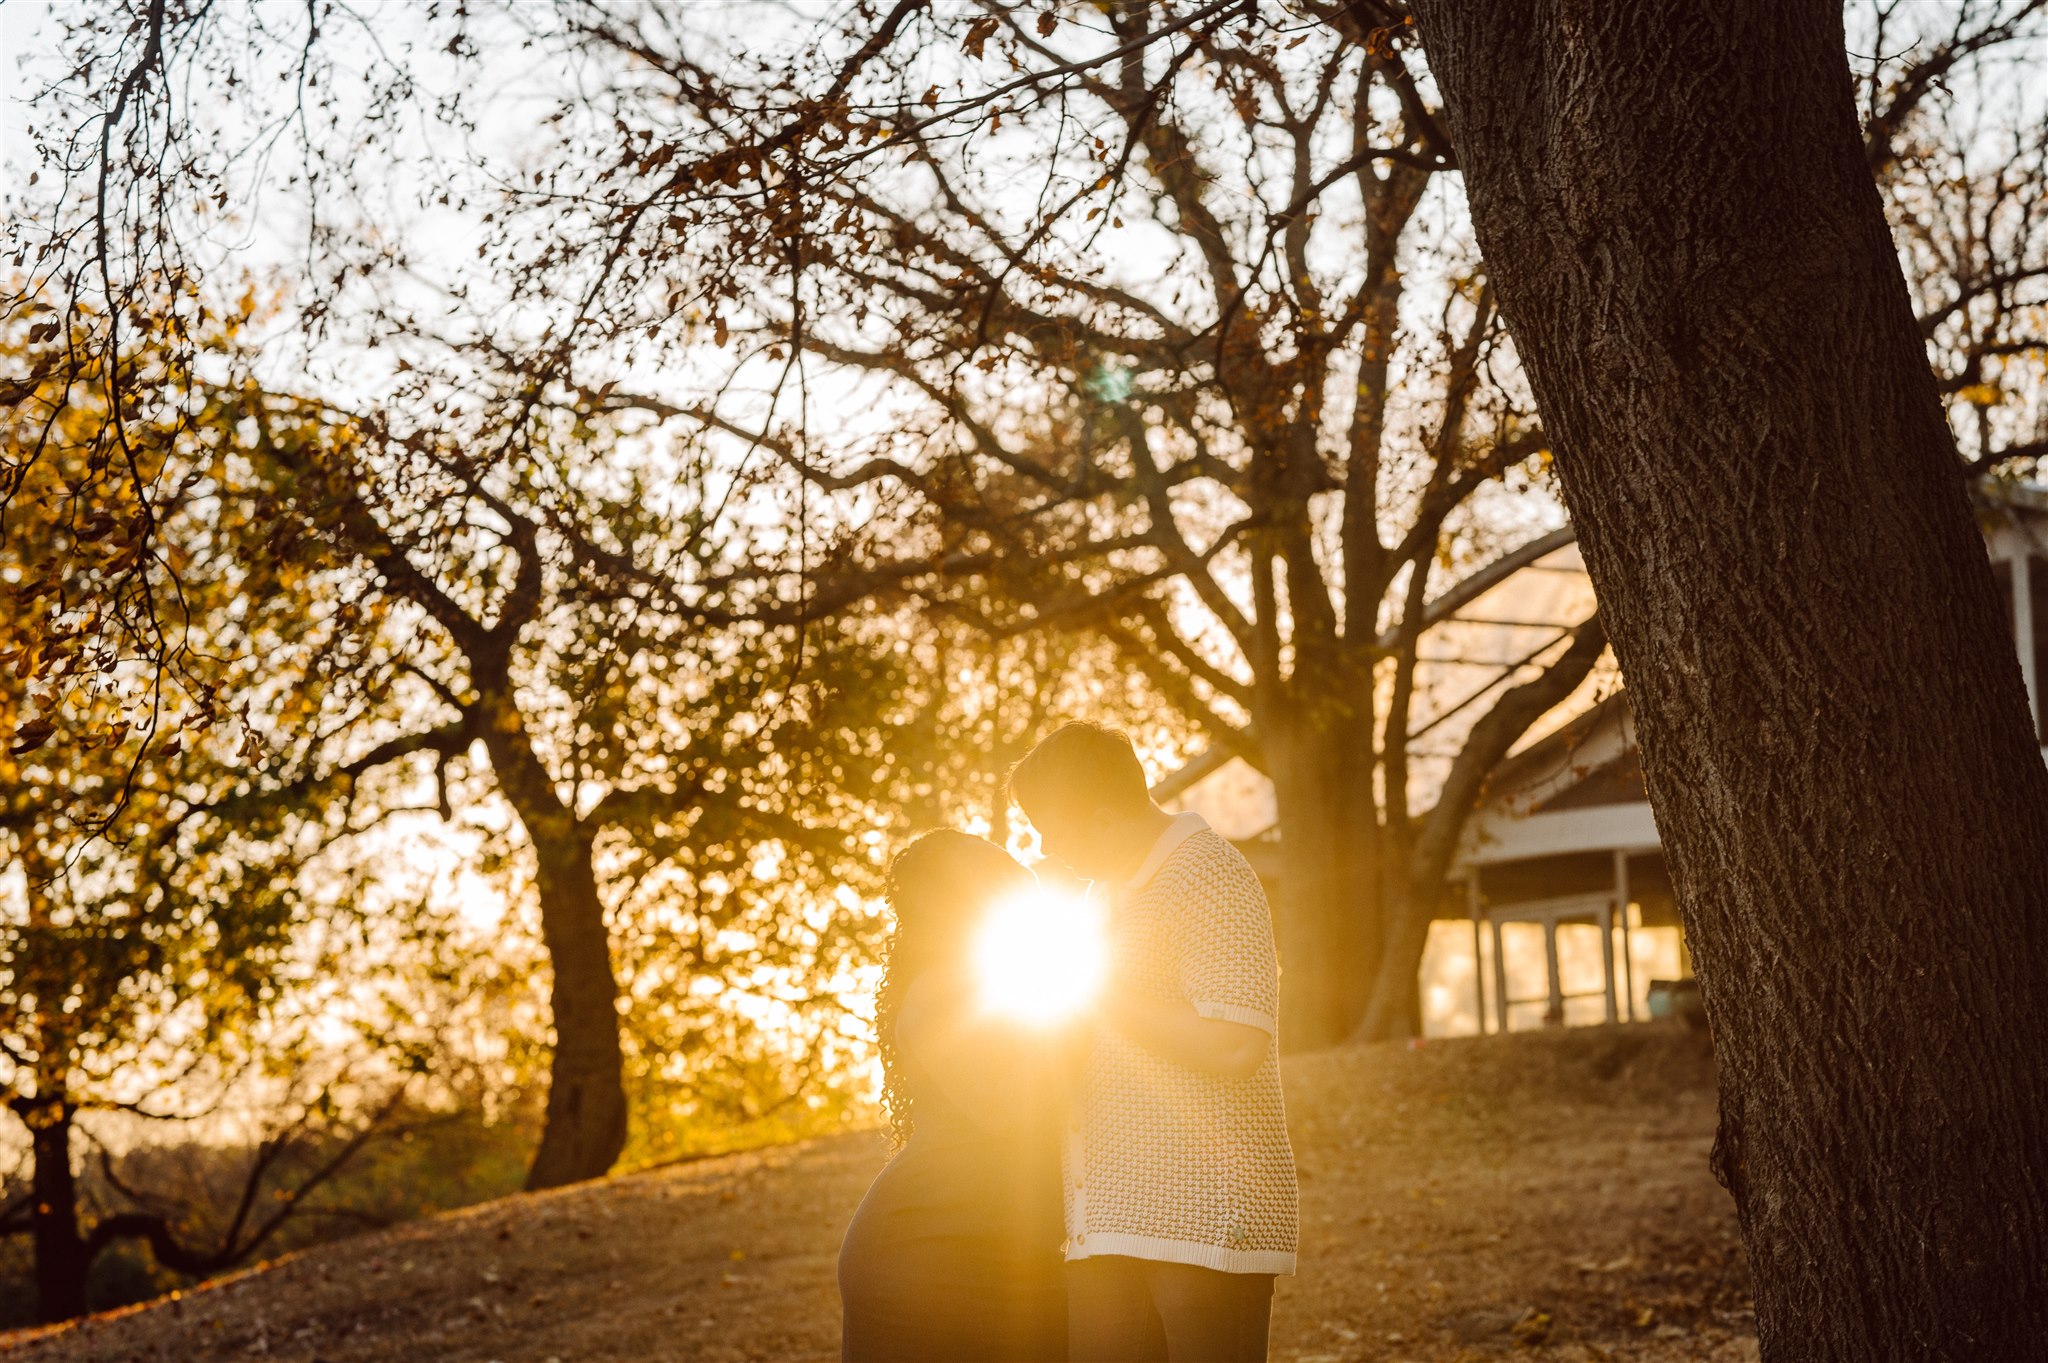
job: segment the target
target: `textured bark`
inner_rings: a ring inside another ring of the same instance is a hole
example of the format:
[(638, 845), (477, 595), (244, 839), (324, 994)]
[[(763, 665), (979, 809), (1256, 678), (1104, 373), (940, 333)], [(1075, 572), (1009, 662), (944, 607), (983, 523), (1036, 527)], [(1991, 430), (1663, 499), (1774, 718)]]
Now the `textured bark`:
[(587, 838), (544, 842), (536, 837), (537, 887), (552, 975), (550, 1002), (555, 1039), (551, 1056), (545, 1128), (525, 1185), (532, 1190), (604, 1175), (622, 1152), (627, 1134), (627, 1108), (621, 1077), (622, 1063), (617, 985), (610, 958), (610, 945)]
[(2028, 728), (2019, 674), (1852, 110), (1840, 8), (1823, 0), (1738, 0), (1716, 5), (1587, 5), (1556, 0), (1415, 0), (1420, 31), (1445, 101), (1487, 267), (1540, 403), (1601, 610), (1631, 692), (1648, 783), (1716, 1040), (1724, 1092), (1716, 1165), (1735, 1198), (1756, 1287), (1759, 1330), (1767, 1360), (2039, 1360), (2048, 1342), (2048, 778)]

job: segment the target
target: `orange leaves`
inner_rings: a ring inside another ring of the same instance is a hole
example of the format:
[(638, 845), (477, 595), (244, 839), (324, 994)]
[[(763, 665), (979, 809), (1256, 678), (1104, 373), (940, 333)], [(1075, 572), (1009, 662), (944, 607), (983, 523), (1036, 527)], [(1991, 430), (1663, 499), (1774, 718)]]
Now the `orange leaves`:
[(1372, 29), (1365, 36), (1364, 45), (1370, 54), (1382, 60), (1394, 60), (1396, 56), (1396, 40), (1404, 35), (1414, 24), (1413, 16), (1404, 19), (1400, 24)]
[(988, 38), (994, 35), (999, 25), (998, 19), (991, 17), (984, 17), (974, 22), (969, 28), (962, 42), (962, 50), (971, 58), (978, 60), (982, 58), (984, 47)]
[(55, 725), (45, 717), (19, 724), (9, 744), (9, 751), (18, 756), (37, 750), (46, 744), (55, 732)]

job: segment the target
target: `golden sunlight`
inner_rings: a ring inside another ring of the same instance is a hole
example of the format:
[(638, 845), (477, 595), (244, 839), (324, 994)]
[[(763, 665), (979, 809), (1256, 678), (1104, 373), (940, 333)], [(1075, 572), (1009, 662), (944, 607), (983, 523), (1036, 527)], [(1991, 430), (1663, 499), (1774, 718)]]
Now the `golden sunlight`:
[(1050, 1025), (1076, 1015), (1092, 1002), (1106, 978), (1108, 965), (1106, 932), (1101, 909), (1080, 897), (1037, 886), (996, 903), (974, 941), (973, 966), (983, 1008), (992, 1014), (1035, 1025)]

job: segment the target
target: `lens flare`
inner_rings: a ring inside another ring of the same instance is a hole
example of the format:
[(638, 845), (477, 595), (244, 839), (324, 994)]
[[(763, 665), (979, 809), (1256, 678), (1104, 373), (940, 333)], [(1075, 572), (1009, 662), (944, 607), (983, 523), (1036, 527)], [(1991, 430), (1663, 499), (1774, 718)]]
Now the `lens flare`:
[(1085, 1009), (1101, 989), (1108, 969), (1108, 947), (1101, 909), (1083, 899), (1037, 887), (1006, 898), (993, 907), (975, 939), (973, 961), (981, 1005), (991, 1014), (1034, 1025), (1051, 1025)]

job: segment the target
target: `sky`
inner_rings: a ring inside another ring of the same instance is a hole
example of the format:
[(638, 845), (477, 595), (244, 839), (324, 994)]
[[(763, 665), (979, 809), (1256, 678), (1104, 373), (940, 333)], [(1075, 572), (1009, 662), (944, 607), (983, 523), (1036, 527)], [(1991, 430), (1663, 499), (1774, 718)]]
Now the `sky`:
[(6, 93), (0, 96), (0, 186), (12, 188), (28, 160), (26, 137), (28, 122), (27, 83), (19, 78), (22, 56), (40, 48), (51, 5), (42, 0), (0, 0), (0, 89)]

